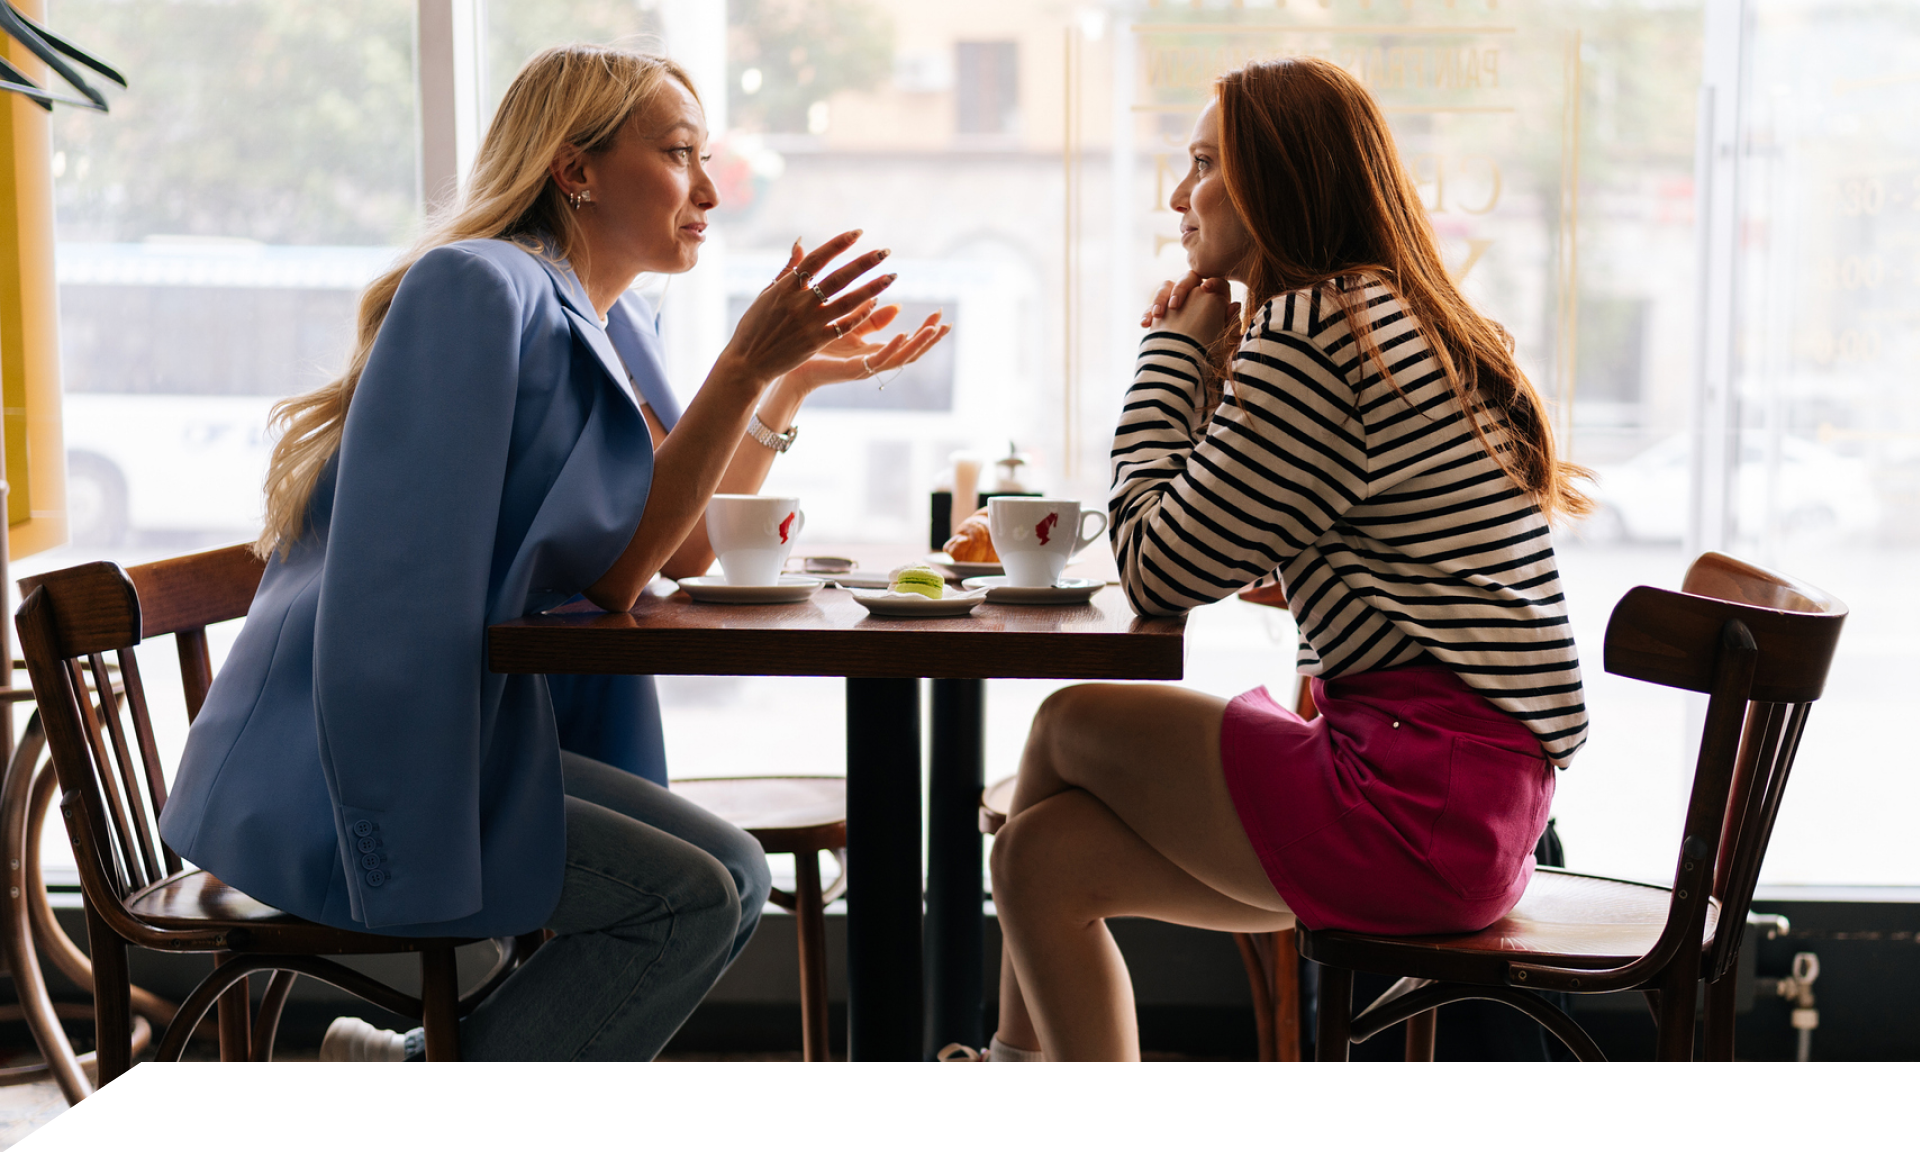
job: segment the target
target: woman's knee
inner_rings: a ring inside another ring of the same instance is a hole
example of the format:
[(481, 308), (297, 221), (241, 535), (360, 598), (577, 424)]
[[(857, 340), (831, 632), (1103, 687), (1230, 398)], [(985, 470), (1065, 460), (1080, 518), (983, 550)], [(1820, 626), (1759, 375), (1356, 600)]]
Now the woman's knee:
[(1070, 795), (1051, 798), (1011, 817), (995, 836), (990, 853), (990, 866), (992, 889), (996, 907), (1025, 910), (1044, 897), (1058, 894), (1058, 878), (1069, 870), (1062, 854), (1068, 849), (1061, 835), (1060, 821), (1055, 819), (1063, 805), (1058, 801), (1070, 800)]
[(1107, 685), (1079, 684), (1060, 689), (1048, 696), (1037, 709), (1030, 727), (1024, 764), (1031, 764), (1057, 774), (1064, 770), (1072, 758), (1069, 751), (1077, 737), (1084, 733), (1089, 725), (1099, 723), (1097, 714)]

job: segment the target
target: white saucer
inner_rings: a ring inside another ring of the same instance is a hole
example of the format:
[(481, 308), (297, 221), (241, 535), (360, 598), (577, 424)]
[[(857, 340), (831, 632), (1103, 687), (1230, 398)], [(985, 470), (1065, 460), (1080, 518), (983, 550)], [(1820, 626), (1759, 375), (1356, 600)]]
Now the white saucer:
[(985, 591), (987, 603), (1026, 605), (1068, 605), (1088, 602), (1105, 585), (1105, 581), (1063, 577), (1053, 587), (1010, 586), (1006, 576), (986, 576), (964, 580), (962, 586), (971, 591)]
[(987, 563), (954, 561), (943, 551), (930, 554), (926, 559), (927, 563), (950, 572), (956, 578), (963, 580), (974, 577), (997, 576), (1004, 574), (1003, 564), (997, 562)]
[(728, 584), (724, 576), (705, 576), (691, 577), (676, 582), (697, 602), (724, 604), (773, 604), (803, 602), (825, 583), (820, 578), (785, 574), (777, 585), (746, 586)]
[(872, 591), (850, 588), (852, 598), (874, 615), (927, 618), (969, 615), (973, 608), (989, 599), (988, 594), (981, 592), (959, 593), (950, 591), (940, 599), (932, 599), (913, 593), (898, 593), (887, 590)]

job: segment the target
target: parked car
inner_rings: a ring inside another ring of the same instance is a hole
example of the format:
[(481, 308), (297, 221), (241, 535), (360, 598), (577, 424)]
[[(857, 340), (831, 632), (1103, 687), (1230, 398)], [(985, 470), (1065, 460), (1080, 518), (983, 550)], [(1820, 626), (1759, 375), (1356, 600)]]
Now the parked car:
[[(1780, 438), (1775, 483), (1769, 484), (1769, 462), (1763, 433), (1743, 434), (1735, 480), (1735, 514), (1740, 531), (1758, 533), (1772, 520), (1789, 533), (1816, 530), (1865, 533), (1877, 527), (1882, 512), (1866, 462), (1839, 454), (1815, 442), (1790, 436)], [(1622, 462), (1596, 468), (1595, 482), (1580, 487), (1596, 501), (1596, 511), (1577, 528), (1580, 538), (1591, 543), (1680, 540), (1685, 534), (1690, 506), (1692, 445), (1690, 435), (1676, 434)]]

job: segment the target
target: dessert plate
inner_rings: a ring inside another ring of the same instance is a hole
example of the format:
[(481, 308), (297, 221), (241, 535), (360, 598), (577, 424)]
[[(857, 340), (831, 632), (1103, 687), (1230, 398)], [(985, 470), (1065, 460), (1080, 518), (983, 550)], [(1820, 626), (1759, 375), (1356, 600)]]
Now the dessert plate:
[(1054, 606), (1086, 603), (1105, 585), (1105, 581), (1064, 577), (1051, 587), (1010, 586), (1005, 576), (985, 576), (964, 580), (962, 586), (970, 591), (984, 591), (988, 603), (1001, 604)]
[(949, 572), (955, 577), (962, 580), (974, 577), (999, 576), (1004, 574), (1003, 564), (997, 562), (985, 563), (956, 561), (943, 551), (930, 554), (926, 559), (926, 563)]
[(815, 577), (783, 575), (777, 585), (732, 585), (722, 576), (693, 576), (676, 583), (697, 602), (724, 604), (772, 604), (801, 602), (809, 599), (825, 582)]
[(930, 599), (914, 593), (898, 593), (887, 590), (871, 591), (851, 588), (852, 598), (874, 615), (927, 618), (969, 615), (973, 608), (990, 599), (986, 592), (949, 592), (941, 599)]

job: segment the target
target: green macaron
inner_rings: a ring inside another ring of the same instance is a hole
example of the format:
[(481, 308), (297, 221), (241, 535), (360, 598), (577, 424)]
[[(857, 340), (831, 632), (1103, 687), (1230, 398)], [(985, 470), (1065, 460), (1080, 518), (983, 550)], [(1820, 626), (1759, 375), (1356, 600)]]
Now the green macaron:
[(890, 585), (890, 590), (897, 593), (913, 593), (932, 599), (940, 599), (944, 596), (945, 582), (941, 575), (930, 567), (923, 565), (914, 565), (897, 570)]

